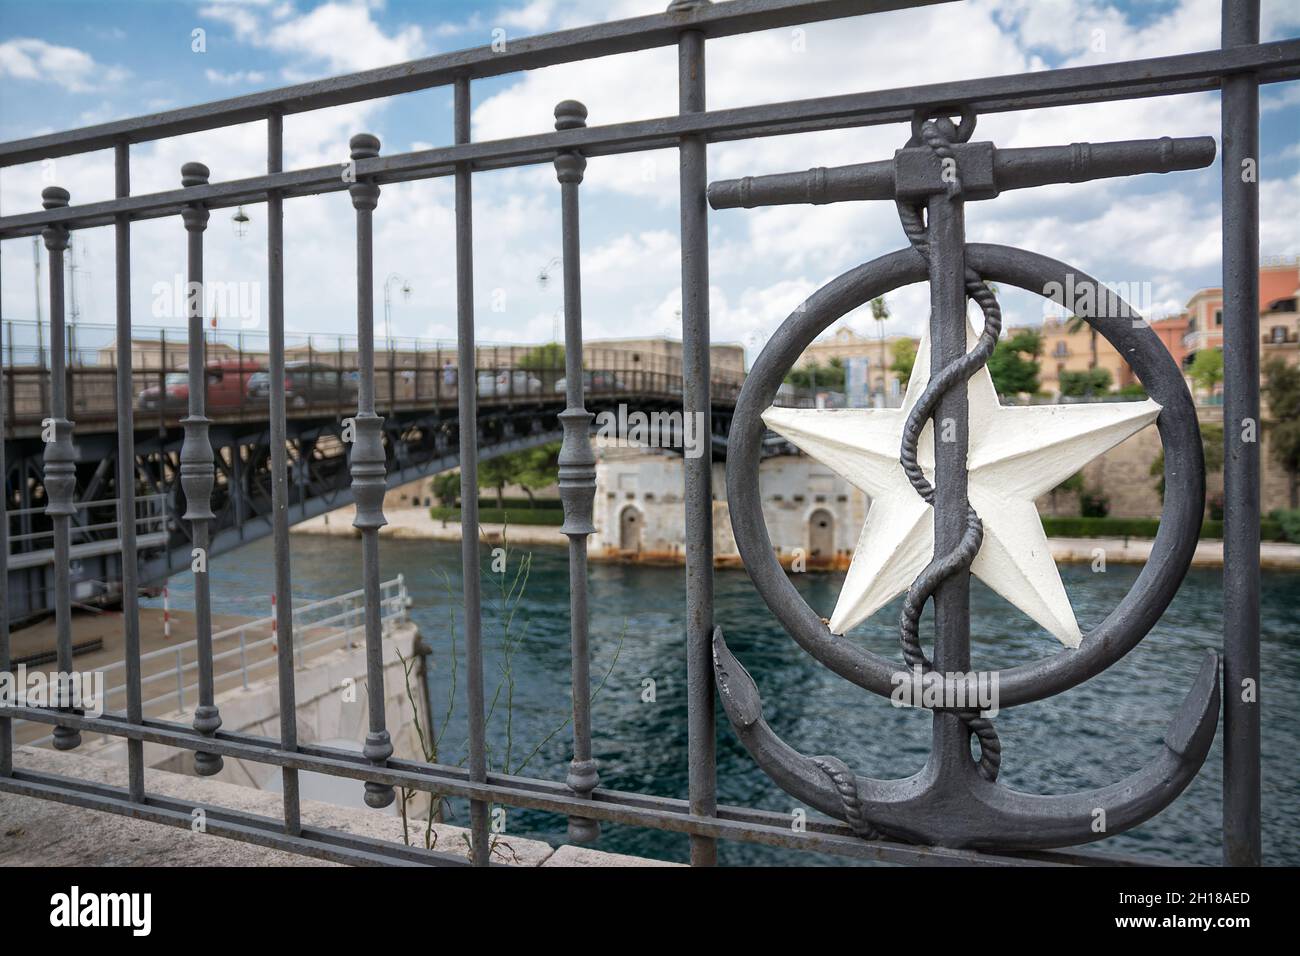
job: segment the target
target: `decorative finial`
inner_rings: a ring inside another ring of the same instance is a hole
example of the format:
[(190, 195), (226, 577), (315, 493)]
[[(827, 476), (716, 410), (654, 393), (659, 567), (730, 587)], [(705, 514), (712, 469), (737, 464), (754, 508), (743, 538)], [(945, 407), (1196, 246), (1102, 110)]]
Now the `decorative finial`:
[(183, 187), (209, 185), (210, 169), (201, 162), (186, 162), (181, 169)]
[(379, 155), (381, 143), (378, 137), (368, 133), (360, 133), (353, 136), (350, 140), (351, 159), (358, 160), (373, 158)]
[(565, 130), (585, 127), (588, 111), (584, 104), (576, 100), (563, 100), (556, 106), (554, 112), (556, 130)]
[(66, 189), (58, 186), (48, 186), (42, 192), (42, 205), (47, 210), (69, 206), (70, 194)]

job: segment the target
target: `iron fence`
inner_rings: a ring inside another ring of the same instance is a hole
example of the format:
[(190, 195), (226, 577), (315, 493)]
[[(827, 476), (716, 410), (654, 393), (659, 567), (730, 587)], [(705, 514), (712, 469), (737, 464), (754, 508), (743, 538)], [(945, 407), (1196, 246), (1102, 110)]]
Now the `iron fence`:
[[(269, 273), (268, 412), (272, 435), (276, 617), (281, 728), (278, 740), (223, 731), (213, 697), (214, 641), (205, 573), (196, 573), (195, 714), (192, 726), (145, 717), (135, 579), (137, 536), (131, 522), (122, 527), (126, 712), (91, 718), (67, 709), (6, 708), (0, 721), (0, 790), (189, 827), (189, 808), (144, 790), (144, 742), (195, 751), (198, 773), (215, 773), (225, 756), (278, 766), (283, 772), (283, 819), (213, 809), (207, 831), (342, 861), (459, 864), (455, 857), (302, 826), (297, 775), (305, 769), (361, 781), (370, 807), (387, 807), (396, 787), (469, 799), (473, 865), (489, 864), (488, 806), (497, 803), (566, 815), (573, 839), (590, 839), (604, 823), (641, 825), (689, 835), (694, 865), (713, 864), (720, 838), (881, 860), (928, 863), (1089, 863), (1098, 857), (1070, 850), (1026, 849), (1016, 834), (958, 832), (976, 818), (959, 811), (949, 829), (907, 825), (870, 797), (875, 786), (829, 758), (798, 759), (765, 737), (756, 692), (714, 631), (712, 472), (708, 458), (686, 461), (685, 497), (689, 794), (684, 800), (604, 789), (592, 754), (587, 659), (585, 545), (591, 526), (594, 468), (584, 396), (579, 245), (580, 192), (586, 157), (677, 147), (680, 157), (682, 332), (681, 400), (685, 413), (710, 413), (708, 207), (898, 198), (904, 216), (927, 203), (937, 250), (929, 269), (937, 316), (964, 314), (962, 261), (1000, 281), (1028, 283), (1032, 258), (996, 247), (961, 246), (960, 204), (953, 189), (936, 190), (924, 145), (956, 157), (971, 199), (1042, 182), (1204, 166), (1205, 140), (1062, 147), (1035, 173), (1030, 152), (962, 141), (979, 114), (1222, 90), (1225, 418), (1236, 423), (1258, 417), (1258, 186), (1238, 173), (1258, 155), (1258, 85), (1300, 78), (1300, 39), (1260, 44), (1258, 0), (1224, 0), (1221, 50), (718, 110), (705, 104), (705, 52), (708, 41), (744, 33), (923, 5), (932, 0), (675, 0), (665, 13), (549, 34), (184, 109), (0, 144), (0, 166), (108, 149), (115, 153), (116, 199), (76, 205), (61, 187), (44, 190), (44, 210), (0, 217), (0, 239), (41, 235), (49, 254), (50, 340), (65, 340), (62, 257), (71, 230), (113, 224), (116, 244), (116, 366), (102, 387), (113, 390), (122, 510), (134, 511), (133, 444), (136, 422), (130, 291), (132, 222), (180, 217), (188, 236), (188, 280), (202, 283), (204, 231), (211, 209), (267, 204)], [(378, 558), (384, 482), (382, 353), (374, 343), (372, 221), (383, 214), (381, 185), (446, 176), (455, 182), (457, 369), (480, 368), (474, 317), (471, 196), (475, 172), (553, 162), (561, 191), (566, 354), (560, 486), (570, 547), (574, 757), (563, 783), (488, 772), (486, 759), (475, 440), (478, 390), (458, 388), (469, 760), (464, 768), (395, 759), (384, 722)], [(297, 740), (285, 472), (284, 202), (298, 196), (347, 190), (356, 213), (358, 319), (352, 480), (363, 547), (364, 632), (373, 712), (361, 755)], [(1226, 431), (1223, 843), (1225, 863), (1259, 863), (1259, 705), (1235, 691), (1259, 676), (1259, 448)], [(573, 100), (556, 106), (556, 131), (474, 143), (469, 126), (473, 81), (528, 69), (659, 47), (678, 50), (679, 113), (665, 118), (588, 125), (585, 107)], [(282, 121), (287, 114), (440, 86), (454, 89), (454, 143), (386, 156), (373, 135), (353, 136), (348, 177), (336, 166), (282, 169)], [(705, 158), (708, 143), (883, 124), (912, 124), (913, 138), (893, 162), (708, 186)], [(1008, 671), (1002, 687), (1008, 707), (1070, 687), (1133, 645), (1161, 612), (1185, 568), (1195, 476), (1171, 492), (1186, 492), (1162, 534), (1161, 563), (1131, 600), (1128, 631), (1100, 636), (1073, 657), (1052, 658), (1035, 672)], [(131, 145), (255, 120), (267, 125), (267, 172), (244, 180), (211, 183), (202, 163), (186, 163), (179, 190), (131, 195)], [(729, 715), (747, 746), (777, 748), (755, 755), (778, 783), (833, 816), (792, 829), (788, 815), (717, 804), (715, 781), (715, 675)], [(56, 749), (73, 749), (86, 731), (128, 740), (129, 785), (121, 790), (27, 771), (13, 761), (12, 717), (50, 724)], [(751, 577), (793, 637), (848, 679), (875, 691), (896, 666), (825, 644), (825, 626), (794, 605), (759, 553), (764, 532), (735, 518), (746, 489), (732, 487), (733, 521)], [(203, 381), (205, 338), (201, 306), (191, 299), (186, 349), (187, 389), (180, 474), (196, 548), (205, 543), (214, 470)], [(54, 348), (41, 413), (50, 423), (44, 471), (56, 564), (67, 559), (74, 455), (67, 356)], [(1218, 672), (1210, 667), (1189, 697), (1203, 708), (1174, 720), (1163, 759), (1179, 766), (1175, 795), (1204, 756), (1218, 713)], [(783, 361), (813, 320), (795, 315), (790, 341), (777, 342), (743, 390), (731, 439), (744, 471), (751, 459), (763, 396), (777, 393)], [(980, 774), (996, 775), (991, 730), (964, 713), (935, 711), (942, 765), (972, 777), (971, 733), (981, 741)], [(946, 449), (938, 480), (936, 518), (949, 546), (961, 537), (966, 464)], [(935, 643), (952, 664), (970, 653), (958, 582), (949, 581), (935, 597), (947, 623)], [(909, 248), (872, 263), (897, 282), (926, 278), (926, 228), (916, 212)], [(72, 669), (68, 578), (56, 576), (59, 666)], [(1047, 811), (1029, 827), (1035, 846), (1079, 842)], [(1155, 383), (1177, 408), (1160, 425), (1181, 435), (1187, 413), (1172, 378)], [(853, 272), (817, 294), (818, 305), (865, 287)], [(936, 353), (961, 359), (951, 328), (939, 324)], [(1151, 802), (1127, 795), (1124, 814), (1151, 814)], [(941, 410), (964, 414), (964, 399), (946, 395)], [(1174, 448), (1193, 473), (1199, 448)], [(6, 623), (0, 668), (10, 667)]]

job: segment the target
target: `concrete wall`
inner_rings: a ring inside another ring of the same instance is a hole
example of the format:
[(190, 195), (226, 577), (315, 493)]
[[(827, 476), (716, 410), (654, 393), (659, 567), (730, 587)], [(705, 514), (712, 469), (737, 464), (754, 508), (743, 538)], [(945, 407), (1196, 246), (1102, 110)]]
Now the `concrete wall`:
[[(342, 741), (354, 742), (358, 753), (368, 729), (364, 643), (357, 637), (348, 646), (311, 659), (295, 672), (298, 741), (303, 744), (324, 743), (342, 748)], [(393, 627), (384, 638), (384, 688), (386, 720), (398, 759), (422, 759), (406, 692), (403, 666), (398, 653), (411, 661), (418, 633), (413, 623)], [(218, 695), (216, 701), (223, 720), (222, 730), (280, 739), (278, 684), (273, 672), (270, 677)], [(282, 771), (270, 765), (250, 763), (226, 757), (223, 771), (211, 779), (261, 789), (278, 788)], [(193, 774), (193, 753), (146, 742), (145, 759), (147, 767), (187, 774)], [(125, 741), (91, 738), (82, 749), (88, 756), (125, 762)], [(330, 802), (361, 806), (361, 785), (348, 780), (341, 785), (348, 787), (348, 799)], [(165, 714), (159, 719), (187, 724), (192, 720), (192, 711)], [(417, 698), (423, 708), (424, 690), (418, 679), (418, 658), (411, 675)], [(345, 695), (345, 681), (353, 681), (353, 694)]]

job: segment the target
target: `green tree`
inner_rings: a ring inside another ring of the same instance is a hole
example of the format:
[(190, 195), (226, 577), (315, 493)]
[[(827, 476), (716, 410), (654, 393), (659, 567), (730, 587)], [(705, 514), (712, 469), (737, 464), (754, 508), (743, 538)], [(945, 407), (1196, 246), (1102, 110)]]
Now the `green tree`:
[(1112, 377), (1109, 370), (1099, 367), (1095, 367), (1085, 371), (1063, 371), (1060, 375), (1060, 390), (1062, 395), (1068, 397), (1084, 397), (1109, 390), (1112, 383)]
[(891, 348), (893, 361), (889, 368), (899, 376), (901, 386), (906, 388), (915, 363), (917, 346), (913, 340), (906, 338), (895, 340)]
[(511, 453), (479, 461), (478, 469), (478, 488), (483, 489), (495, 489), (498, 508), (504, 508), (504, 487), (515, 481), (519, 472), (519, 463), (514, 459), (518, 453)]
[(1269, 427), (1270, 449), (1275, 461), (1287, 472), (1289, 480), (1289, 502), (1292, 509), (1300, 508), (1300, 367), (1289, 365), (1281, 358), (1274, 358), (1265, 365), (1263, 392), (1267, 405), (1268, 414), (1272, 421)]
[(438, 475), (431, 481), (431, 490), (442, 507), (453, 507), (459, 495), (460, 487), (460, 474), (458, 470), (451, 470)]
[(518, 367), (533, 370), (563, 370), (565, 363), (565, 349), (563, 344), (552, 342), (532, 347), (525, 352), (517, 363)]
[[(1222, 471), (1224, 463), (1224, 438), (1223, 425), (1218, 423), (1203, 423), (1199, 425), (1206, 473), (1217, 473)], [(1162, 503), (1165, 495), (1165, 483), (1164, 474), (1165, 458), (1163, 448), (1152, 463), (1149, 470), (1150, 475), (1158, 478), (1155, 486)]]
[(1021, 330), (1008, 339), (1000, 339), (988, 363), (989, 371), (998, 395), (1017, 395), (1023, 393), (1033, 394), (1039, 390), (1039, 366), (1038, 357), (1041, 353), (1041, 336), (1035, 329)]
[(841, 392), (845, 390), (846, 372), (841, 359), (833, 357), (825, 367), (815, 361), (809, 362), (806, 366), (790, 370), (784, 381), (798, 387), (811, 389), (815, 388)]
[(519, 461), (519, 468), (514, 480), (528, 495), (531, 507), (535, 505), (534, 492), (554, 485), (558, 480), (558, 455), (561, 446), (559, 442), (555, 442), (517, 453)]
[(1197, 352), (1187, 373), (1195, 385), (1201, 388), (1208, 394), (1213, 394), (1216, 386), (1224, 379), (1223, 356), (1221, 349), (1203, 349)]

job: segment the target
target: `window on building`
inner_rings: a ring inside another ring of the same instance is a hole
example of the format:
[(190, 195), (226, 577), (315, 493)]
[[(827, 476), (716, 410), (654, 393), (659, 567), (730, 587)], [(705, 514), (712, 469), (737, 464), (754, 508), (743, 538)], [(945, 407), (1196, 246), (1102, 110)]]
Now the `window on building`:
[(1215, 311), (1214, 322), (1215, 327), (1222, 327), (1223, 321), (1223, 310), (1221, 309)]
[(1055, 347), (1054, 354), (1059, 357), (1063, 357), (1069, 354), (1068, 344), (1063, 340), (1057, 342)]

